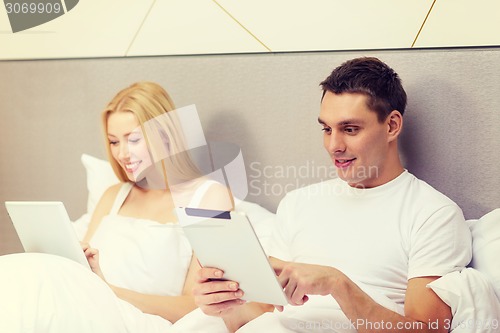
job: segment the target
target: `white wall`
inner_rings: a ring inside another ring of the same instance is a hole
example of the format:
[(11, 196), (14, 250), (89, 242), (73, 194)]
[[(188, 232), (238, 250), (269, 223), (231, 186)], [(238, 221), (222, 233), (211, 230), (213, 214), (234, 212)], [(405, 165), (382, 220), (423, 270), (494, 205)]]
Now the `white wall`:
[(496, 0), (350, 0), (319, 0), (311, 1), (289, 0), (174, 0), (166, 1), (144, 0), (108, 0), (104, 1), (80, 1), (73, 9), (62, 16), (44, 24), (18, 33), (12, 33), (5, 7), (0, 7), (0, 59), (33, 59), (148, 56), (155, 55), (253, 53), (308, 51), (387, 49), (500, 45), (500, 3)]

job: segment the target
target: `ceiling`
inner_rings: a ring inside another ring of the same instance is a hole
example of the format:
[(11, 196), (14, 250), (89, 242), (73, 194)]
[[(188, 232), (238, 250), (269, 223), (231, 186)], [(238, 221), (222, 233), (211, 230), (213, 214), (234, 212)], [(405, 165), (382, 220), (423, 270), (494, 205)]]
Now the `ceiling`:
[(493, 0), (376, 0), (308, 0), (135, 0), (78, 1), (75, 7), (56, 19), (23, 31), (13, 33), (6, 8), (0, 8), (0, 60), (148, 56), (162, 55), (248, 53), (339, 50), (382, 49), (500, 45), (500, 2)]

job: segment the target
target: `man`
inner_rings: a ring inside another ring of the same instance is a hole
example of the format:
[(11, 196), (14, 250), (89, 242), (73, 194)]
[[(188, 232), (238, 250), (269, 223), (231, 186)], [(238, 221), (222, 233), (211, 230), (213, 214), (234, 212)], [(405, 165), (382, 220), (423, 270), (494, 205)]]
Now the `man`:
[[(406, 105), (406, 94), (396, 73), (384, 63), (375, 58), (358, 58), (346, 62), (335, 69), (328, 78), (321, 83), (323, 93), (318, 121), (324, 133), (324, 146), (336, 167), (339, 178), (293, 191), (282, 200), (278, 209), (276, 224), (269, 253), (273, 267), (291, 305), (300, 307), (286, 307), (285, 312), (300, 317), (310, 298), (332, 300), (337, 304), (357, 332), (448, 332), (451, 320), (451, 309), (426, 285), (441, 276), (464, 267), (471, 260), (471, 237), (460, 208), (448, 198), (404, 169), (398, 153), (398, 139), (403, 127), (403, 115)], [(261, 314), (274, 310), (268, 305), (241, 301), (243, 293), (236, 282), (213, 280), (223, 277), (223, 272), (214, 268), (202, 268), (194, 289), (195, 301), (206, 314), (222, 317), (231, 332), (259, 321)], [(394, 307), (380, 305), (376, 295), (381, 295), (393, 303)], [(324, 320), (328, 320), (328, 312), (321, 312)]]

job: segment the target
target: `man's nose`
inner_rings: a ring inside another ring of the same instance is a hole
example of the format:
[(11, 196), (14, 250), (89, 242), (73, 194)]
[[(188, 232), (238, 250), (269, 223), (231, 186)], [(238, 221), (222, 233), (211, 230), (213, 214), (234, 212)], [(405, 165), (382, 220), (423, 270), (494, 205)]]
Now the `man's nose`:
[(333, 131), (329, 137), (328, 146), (328, 151), (332, 154), (342, 152), (344, 152), (346, 147), (345, 148), (345, 143), (342, 135)]

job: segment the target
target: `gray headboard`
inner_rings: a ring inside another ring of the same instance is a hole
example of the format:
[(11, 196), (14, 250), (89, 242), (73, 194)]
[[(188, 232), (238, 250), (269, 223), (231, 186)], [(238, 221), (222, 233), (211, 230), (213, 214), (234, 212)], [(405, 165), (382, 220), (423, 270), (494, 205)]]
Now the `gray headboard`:
[(6, 200), (62, 200), (74, 220), (86, 211), (85, 173), (79, 159), (82, 152), (105, 158), (99, 118), (100, 111), (118, 90), (138, 80), (151, 80), (162, 84), (171, 94), (178, 106), (196, 104), (208, 140), (233, 142), (240, 146), (245, 160), (250, 192), (248, 199), (274, 211), (286, 191), (329, 177), (334, 171), (322, 147), (320, 127), (317, 123), (320, 95), (319, 83), (341, 62), (357, 56), (377, 56), (399, 72), (409, 97), (401, 146), (406, 168), (452, 198), (461, 206), (467, 218), (477, 218), (500, 205), (500, 70), (500, 48), (483, 49), (454, 49), (338, 52), (155, 57), (145, 58), (93, 59), (0, 62), (0, 126), (2, 134), (0, 168), (0, 254), (22, 251), (2, 202)]

